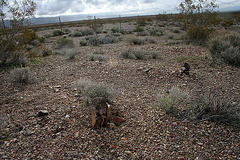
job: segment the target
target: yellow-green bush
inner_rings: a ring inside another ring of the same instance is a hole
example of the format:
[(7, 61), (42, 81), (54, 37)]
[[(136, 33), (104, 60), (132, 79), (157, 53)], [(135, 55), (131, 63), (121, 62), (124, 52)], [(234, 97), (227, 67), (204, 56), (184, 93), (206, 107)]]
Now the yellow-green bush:
[(190, 26), (188, 29), (187, 36), (188, 40), (189, 40), (197, 44), (204, 44), (207, 40), (211, 32), (207, 27), (203, 26), (198, 26), (192, 25), (194, 26)]

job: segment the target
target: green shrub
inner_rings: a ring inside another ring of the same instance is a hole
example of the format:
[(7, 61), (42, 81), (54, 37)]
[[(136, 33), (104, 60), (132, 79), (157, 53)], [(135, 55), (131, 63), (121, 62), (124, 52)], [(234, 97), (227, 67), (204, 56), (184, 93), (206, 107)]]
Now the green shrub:
[(80, 46), (87, 46), (88, 44), (87, 40), (81, 40), (80, 42)]
[(56, 43), (56, 47), (60, 49), (61, 48), (74, 48), (75, 46), (73, 42), (73, 40), (66, 38), (60, 38), (58, 39), (57, 39)]
[(87, 41), (89, 45), (95, 46), (99, 46), (101, 44), (101, 40), (96, 36), (90, 36), (85, 38)]
[(41, 43), (44, 43), (45, 41), (45, 37), (38, 37), (38, 41)]
[(60, 30), (54, 30), (53, 32), (53, 36), (59, 36), (64, 34), (65, 33)]
[(135, 30), (133, 31), (137, 32), (141, 32), (144, 31), (144, 28), (140, 27), (141, 26), (136, 26)]
[(95, 83), (91, 81), (83, 79), (80, 79), (72, 86), (77, 89), (78, 93), (79, 96), (84, 97), (85, 97), (87, 101), (91, 101), (95, 98), (98, 97), (102, 97), (106, 99), (108, 103), (112, 103), (112, 101), (116, 95), (117, 92), (111, 86), (111, 85), (103, 83)]
[(201, 26), (191, 26), (188, 28), (187, 35), (188, 40), (189, 40), (197, 44), (201, 44), (199, 45), (206, 43), (207, 40), (211, 32), (210, 31), (207, 27)]
[(36, 82), (36, 80), (35, 75), (31, 72), (29, 68), (16, 68), (12, 70), (10, 74), (10, 78), (11, 82), (15, 83), (24, 84), (31, 84)]

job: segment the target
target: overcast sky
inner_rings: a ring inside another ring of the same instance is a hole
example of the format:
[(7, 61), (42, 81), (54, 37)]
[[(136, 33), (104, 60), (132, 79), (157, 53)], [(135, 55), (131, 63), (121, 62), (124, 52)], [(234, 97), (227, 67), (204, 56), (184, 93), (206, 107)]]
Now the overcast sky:
[[(120, 14), (118, 15), (125, 14), (131, 14), (142, 15), (147, 14), (170, 13), (175, 13), (179, 12), (176, 10), (177, 6), (184, 0), (34, 0), (37, 4), (36, 17), (57, 16), (63, 15), (86, 14), (92, 15), (97, 14)], [(217, 0), (217, 4), (219, 5), (219, 9), (224, 11), (229, 10), (240, 10), (240, 0)]]

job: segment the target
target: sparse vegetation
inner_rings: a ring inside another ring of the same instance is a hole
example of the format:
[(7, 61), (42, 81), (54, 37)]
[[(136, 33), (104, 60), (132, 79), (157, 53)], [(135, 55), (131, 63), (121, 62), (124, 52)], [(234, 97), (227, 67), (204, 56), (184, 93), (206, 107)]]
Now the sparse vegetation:
[(163, 97), (159, 98), (158, 102), (158, 106), (159, 106), (163, 109), (164, 109), (167, 114), (177, 114), (177, 110), (180, 108), (177, 108), (185, 103), (188, 99), (188, 94), (184, 92), (183, 92), (177, 87), (172, 87), (171, 90), (170, 90), (168, 95), (164, 95)]
[(232, 125), (237, 126), (239, 127), (240, 123), (240, 115), (237, 111), (237, 110), (236, 106), (233, 105), (228, 102), (230, 101), (224, 98), (216, 91), (212, 91), (208, 94), (203, 94), (203, 96), (199, 96), (193, 103), (193, 108), (194, 118), (198, 120), (206, 120), (210, 121), (219, 122)]
[(115, 97), (117, 92), (116, 91), (111, 85), (103, 83), (95, 83), (91, 81), (83, 79), (81, 79), (79, 80), (73, 84), (73, 87), (77, 89), (79, 97), (80, 96), (86, 98), (86, 99), (88, 102), (97, 97), (102, 97), (106, 99), (108, 103), (112, 103), (112, 101)]
[(24, 85), (35, 83), (36, 81), (35, 75), (31, 72), (29, 68), (16, 68), (12, 70), (10, 74), (10, 79), (12, 83), (13, 83), (26, 84)]
[(53, 32), (53, 36), (60, 36), (64, 34), (65, 33), (60, 30), (54, 30)]
[(61, 37), (62, 38), (58, 38), (56, 42), (56, 46), (58, 49), (63, 48), (74, 48), (75, 46), (73, 42), (73, 40), (67, 38)]
[(88, 54), (87, 56), (87, 60), (90, 61), (101, 61), (99, 62), (103, 61), (106, 61), (106, 57), (103, 55), (92, 54)]
[(235, 33), (229, 33), (231, 34), (227, 34), (220, 36), (218, 36), (210, 41), (210, 51), (214, 60), (219, 60), (226, 63), (230, 65), (236, 66), (240, 66), (240, 50), (239, 45), (240, 47), (240, 38), (239, 34)]
[(145, 40), (142, 38), (136, 37), (132, 37), (128, 39), (129, 43), (135, 45), (141, 45), (145, 44)]

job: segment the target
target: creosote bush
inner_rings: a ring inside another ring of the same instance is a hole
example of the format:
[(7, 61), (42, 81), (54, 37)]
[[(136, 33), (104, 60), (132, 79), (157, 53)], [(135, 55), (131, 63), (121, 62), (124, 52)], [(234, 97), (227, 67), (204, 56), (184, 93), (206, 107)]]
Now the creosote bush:
[(188, 40), (192, 41), (193, 43), (201, 45), (202, 44), (206, 43), (208, 38), (209, 38), (210, 33), (211, 33), (209, 29), (207, 27), (203, 26), (191, 26), (188, 28), (187, 35)]
[(31, 72), (29, 68), (16, 68), (12, 70), (10, 74), (10, 79), (12, 83), (27, 84), (31, 84), (36, 82), (36, 80), (35, 75)]
[(112, 101), (115, 97), (117, 92), (116, 91), (111, 85), (104, 83), (96, 83), (89, 80), (81, 79), (79, 80), (73, 84), (73, 87), (76, 88), (79, 96), (82, 97), (86, 98), (87, 103), (88, 102), (91, 101), (95, 98), (98, 97), (102, 97), (106, 99), (108, 103), (112, 103)]

